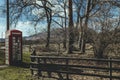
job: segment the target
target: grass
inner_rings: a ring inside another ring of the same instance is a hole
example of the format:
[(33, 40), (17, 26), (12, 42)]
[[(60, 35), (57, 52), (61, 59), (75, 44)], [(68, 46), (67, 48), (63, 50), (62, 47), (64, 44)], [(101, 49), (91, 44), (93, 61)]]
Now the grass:
[[(9, 66), (5, 68), (0, 68), (0, 80), (32, 80), (30, 70), (29, 68), (24, 68), (12, 66)], [(28, 52), (24, 52), (23, 55), (23, 62), (28, 63), (30, 62), (30, 53)], [(4, 51), (0, 51), (0, 65), (4, 64)]]
[(0, 80), (29, 80), (30, 76), (31, 76), (30, 71), (29, 69), (25, 68), (13, 67), (12, 66), (5, 68), (1, 68), (0, 71)]
[[(30, 63), (30, 53), (28, 52), (24, 52), (23, 55), (23, 62), (28, 63)], [(4, 64), (5, 60), (5, 52), (1, 50), (0, 51), (0, 65)]]
[(24, 52), (23, 55), (23, 62), (28, 63), (30, 63), (30, 52)]

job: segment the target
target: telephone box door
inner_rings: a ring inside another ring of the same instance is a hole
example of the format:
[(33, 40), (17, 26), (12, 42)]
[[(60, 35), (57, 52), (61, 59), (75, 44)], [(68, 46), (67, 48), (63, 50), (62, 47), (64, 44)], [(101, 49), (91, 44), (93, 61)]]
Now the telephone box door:
[(22, 62), (22, 32), (18, 30), (9, 30), (8, 32), (7, 30), (6, 37), (6, 57), (5, 55), (6, 58), (5, 63), (9, 65), (14, 65), (18, 64)]

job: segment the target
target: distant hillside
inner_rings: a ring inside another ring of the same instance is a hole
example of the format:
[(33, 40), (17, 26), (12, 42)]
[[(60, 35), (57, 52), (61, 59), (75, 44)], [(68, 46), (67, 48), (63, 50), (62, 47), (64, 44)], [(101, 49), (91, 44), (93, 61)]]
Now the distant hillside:
[[(52, 29), (51, 31), (50, 38), (51, 36), (51, 41), (59, 41), (63, 40), (63, 37), (64, 33), (63, 29), (58, 28), (56, 29)], [(41, 40), (39, 41), (43, 40), (46, 41), (47, 33), (48, 32), (41, 32), (37, 34), (35, 34), (25, 38), (25, 40), (36, 41), (37, 40)]]
[(40, 32), (42, 33), (35, 34), (25, 38), (25, 40), (34, 40), (32, 41), (36, 40), (45, 39), (47, 35), (47, 33), (45, 32)]

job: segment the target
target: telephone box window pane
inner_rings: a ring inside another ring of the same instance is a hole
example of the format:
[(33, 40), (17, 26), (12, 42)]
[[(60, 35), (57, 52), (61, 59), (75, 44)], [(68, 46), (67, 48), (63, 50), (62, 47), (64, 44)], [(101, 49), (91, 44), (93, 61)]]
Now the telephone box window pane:
[(15, 37), (11, 37), (13, 38), (14, 41), (15, 39)]

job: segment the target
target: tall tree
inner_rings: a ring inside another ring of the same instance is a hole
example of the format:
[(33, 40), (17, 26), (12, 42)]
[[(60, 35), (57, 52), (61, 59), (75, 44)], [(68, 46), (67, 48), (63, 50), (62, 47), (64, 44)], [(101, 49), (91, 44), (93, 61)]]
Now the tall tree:
[(73, 52), (73, 48), (74, 38), (74, 31), (73, 18), (73, 9), (72, 5), (73, 7), (72, 2), (73, 4), (72, 0), (69, 0), (68, 4), (69, 8), (68, 7), (69, 16), (68, 14), (69, 21), (69, 25), (68, 23), (69, 29), (69, 42), (68, 49), (68, 53), (72, 53)]
[[(120, 33), (119, 31), (120, 29), (120, 15), (118, 16), (114, 13), (113, 12), (114, 9), (112, 8), (114, 7), (111, 3), (107, 2), (103, 2), (105, 3), (102, 3), (101, 7), (102, 7), (100, 11), (98, 12), (100, 13), (96, 13), (91, 19), (91, 23), (93, 23), (93, 25), (91, 25), (96, 32), (97, 33), (93, 32), (89, 33), (90, 34), (93, 47), (94, 52), (94, 56), (97, 58), (104, 58), (104, 54), (107, 47), (111, 44), (116, 43), (120, 43), (119, 38), (120, 40), (120, 37), (118, 37)], [(101, 2), (100, 3), (101, 5)]]
[(50, 41), (50, 31), (52, 18), (52, 10), (47, 8), (47, 0), (46, 0), (42, 2), (43, 6), (44, 7), (47, 20), (47, 38), (46, 41), (47, 39), (46, 46), (46, 47), (49, 51)]
[(101, 7), (102, 6), (98, 5), (98, 1), (96, 0), (74, 0), (74, 1), (76, 8), (77, 18), (76, 22), (77, 20), (76, 25), (76, 29), (79, 30), (78, 33), (79, 31), (78, 35), (79, 33), (79, 38), (77, 38), (78, 40), (79, 50), (80, 48), (81, 53), (85, 53), (85, 47), (87, 39), (87, 34), (89, 21), (90, 17), (94, 16), (101, 8)]
[(67, 12), (66, 11), (67, 1), (65, 0), (64, 3), (64, 7), (63, 5), (64, 11), (64, 16), (65, 14), (64, 23), (64, 35), (63, 46), (66, 50), (67, 48)]
[[(60, 0), (62, 1), (58, 0), (57, 0), (57, 4), (55, 4), (61, 8), (58, 10), (58, 7), (56, 11), (54, 10), (55, 13), (54, 13), (53, 17), (55, 17), (56, 20), (56, 17), (60, 19), (60, 21), (57, 21), (53, 19), (53, 23), (54, 22), (62, 28), (64, 36), (63, 34), (63, 47), (66, 51), (67, 47), (67, 42), (68, 32), (67, 28), (68, 30), (67, 25), (68, 27), (67, 23), (68, 19), (67, 14), (67, 8), (68, 8), (67, 4), (67, 0)], [(54, 16), (54, 15), (55, 15), (56, 16)]]

